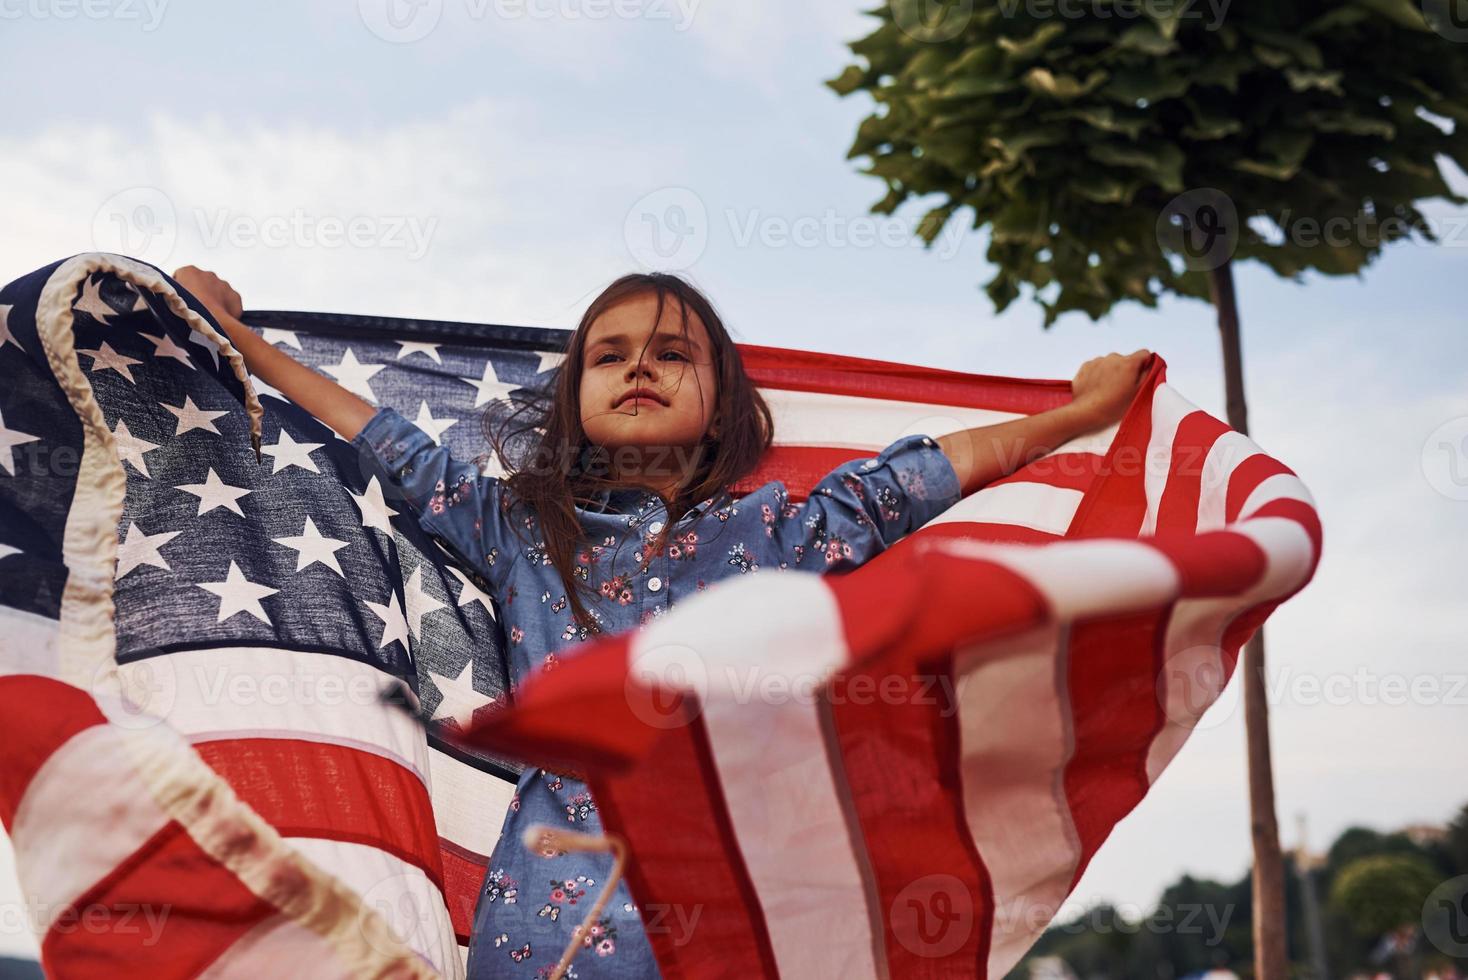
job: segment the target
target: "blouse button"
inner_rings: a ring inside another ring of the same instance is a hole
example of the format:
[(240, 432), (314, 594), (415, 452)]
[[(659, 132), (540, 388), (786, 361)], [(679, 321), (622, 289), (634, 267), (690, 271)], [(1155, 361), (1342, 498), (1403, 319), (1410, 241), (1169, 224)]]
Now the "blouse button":
[(647, 585), (650, 591), (657, 592), (661, 590), (663, 582), (659, 577), (655, 576), (648, 580)]
[(661, 521), (655, 521), (650, 524), (648, 529), (650, 533), (655, 535), (661, 532), (664, 527), (664, 523)]

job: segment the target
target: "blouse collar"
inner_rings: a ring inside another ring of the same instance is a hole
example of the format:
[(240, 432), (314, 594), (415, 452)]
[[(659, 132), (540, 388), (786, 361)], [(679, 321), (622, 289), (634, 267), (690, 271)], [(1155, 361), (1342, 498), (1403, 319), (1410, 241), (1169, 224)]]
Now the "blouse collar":
[[(590, 505), (583, 509), (594, 511), (623, 514), (636, 512), (650, 506), (662, 506), (661, 499), (656, 493), (642, 488), (628, 487), (627, 488), (603, 489), (591, 494)], [(686, 516), (694, 516), (712, 504), (715, 498), (711, 496), (693, 505)]]

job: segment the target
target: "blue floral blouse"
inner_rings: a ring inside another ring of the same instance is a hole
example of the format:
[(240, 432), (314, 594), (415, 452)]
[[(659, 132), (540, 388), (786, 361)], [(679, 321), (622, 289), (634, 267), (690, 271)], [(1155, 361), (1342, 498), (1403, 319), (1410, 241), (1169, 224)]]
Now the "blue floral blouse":
[[(576, 557), (575, 574), (596, 591), (586, 608), (608, 634), (642, 627), (684, 599), (725, 577), (771, 569), (824, 573), (851, 571), (959, 500), (959, 477), (934, 439), (921, 434), (901, 437), (873, 457), (843, 462), (818, 482), (805, 503), (791, 503), (784, 483), (775, 480), (730, 503), (704, 499), (678, 522), (664, 549), (641, 571), (645, 548), (669, 516), (659, 495), (639, 489), (603, 491), (579, 512), (587, 538)], [(573, 657), (590, 630), (574, 627), (565, 589), (538, 535), (535, 518), (510, 505), (504, 482), (458, 460), (395, 410), (381, 407), (352, 442), (400, 494), (424, 529), (490, 583), (507, 641), (511, 685)], [(468, 966), (469, 977), (548, 976), (599, 889), (612, 860), (606, 855), (561, 852), (533, 853), (521, 844), (523, 829), (533, 824), (564, 825), (592, 835), (602, 832), (596, 805), (583, 782), (531, 767), (522, 774), (496, 846), (476, 909)], [(632, 897), (621, 881), (568, 977), (655, 977), (659, 974)]]

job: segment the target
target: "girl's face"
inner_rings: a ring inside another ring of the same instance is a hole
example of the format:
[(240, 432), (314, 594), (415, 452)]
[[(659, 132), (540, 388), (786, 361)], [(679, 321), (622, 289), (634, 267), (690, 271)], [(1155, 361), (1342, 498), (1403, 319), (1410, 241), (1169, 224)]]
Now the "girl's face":
[[(657, 310), (657, 294), (648, 292), (632, 295), (603, 311), (588, 329), (579, 389), (581, 424), (591, 442), (609, 450), (621, 447), (696, 447), (708, 432), (717, 401), (717, 379), (710, 340), (702, 320), (690, 309), (685, 338), (677, 297), (666, 296), (660, 321), (652, 322)], [(628, 397), (641, 388), (649, 397)]]

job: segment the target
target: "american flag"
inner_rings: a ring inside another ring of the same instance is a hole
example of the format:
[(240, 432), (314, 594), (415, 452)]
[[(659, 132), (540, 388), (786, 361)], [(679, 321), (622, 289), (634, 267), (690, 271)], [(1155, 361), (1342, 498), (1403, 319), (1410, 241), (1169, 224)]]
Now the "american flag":
[[(232, 349), (194, 302), (154, 268), (116, 255), (87, 254), (39, 270), (0, 291), (0, 467), (0, 714), (9, 749), (0, 760), (0, 804), (49, 971), (57, 976), (144, 970), (161, 976), (271, 970), (308, 956), (320, 975), (458, 974), (474, 900), (518, 769), (507, 757), (586, 768), (607, 826), (630, 841), (632, 888), (667, 975), (1001, 975), (1033, 940), (1114, 824), (1139, 801), (1229, 674), (1241, 642), (1314, 568), (1320, 536), (1308, 495), (1289, 471), (1165, 386), (1160, 362), (1122, 425), (1077, 442), (974, 495), (866, 567), (844, 578), (754, 576), (713, 589), (634, 638), (612, 638), (524, 688), (511, 711), (492, 600), (402, 512), (341, 439), (257, 380), (248, 387)], [(1064, 404), (1069, 387), (745, 345), (745, 364), (776, 412), (777, 445), (745, 488), (783, 479), (796, 500), (837, 463), (874, 452), (906, 432), (937, 434)], [(485, 451), (475, 420), (488, 402), (550, 379), (565, 331), (322, 314), (266, 313), (246, 317), (271, 341), (377, 404), (392, 405), (466, 460)], [(431, 721), (426, 733), (380, 697), (406, 681)], [(570, 742), (561, 705), (590, 691), (595, 708)], [(477, 718), (476, 749), (457, 737)]]
[[(247, 390), (238, 356), (199, 305), (156, 269), (122, 256), (88, 253), (42, 268), (0, 290), (0, 515), (0, 721), (8, 747), (0, 760), (0, 813), (13, 840), (23, 893), (51, 976), (123, 972), (189, 976), (208, 966), (230, 974), (279, 959), (311, 957), (322, 975), (412, 971), (460, 976), (472, 908), (520, 766), (446, 745), (440, 733), (507, 695), (493, 604), (476, 577), (452, 565), (346, 442), (256, 378)], [(566, 332), (352, 318), (350, 322), (299, 314), (263, 331), (268, 338), (375, 403), (394, 405), (467, 459), (483, 449), (474, 419), (490, 400), (548, 377)], [(430, 729), (382, 699), (406, 681), (415, 691)], [(190, 799), (233, 795), (226, 815), (194, 813)], [(173, 744), (134, 760), (141, 738)], [(86, 917), (124, 929), (82, 929)]]
[[(1305, 585), (1317, 564), (1322, 535), (1310, 495), (1290, 470), (1173, 390), (1158, 357), (1124, 419), (1111, 429), (1075, 441), (971, 495), (858, 570), (842, 576), (744, 577), (699, 596), (640, 632), (606, 639), (572, 663), (522, 684), (512, 707), (481, 718), (468, 740), (481, 747), (585, 772), (607, 830), (627, 843), (628, 879), (665, 975), (680, 977), (1003, 977), (1057, 914), (1115, 824), (1139, 803), (1233, 674), (1240, 648), (1277, 604)], [(980, 377), (819, 355), (748, 349), (752, 375), (777, 400), (784, 480), (807, 488), (838, 459), (872, 452), (903, 431), (941, 433), (1031, 413), (1066, 400), (1065, 384)]]

